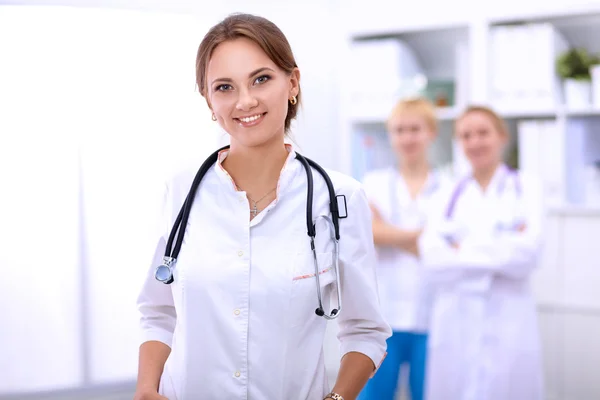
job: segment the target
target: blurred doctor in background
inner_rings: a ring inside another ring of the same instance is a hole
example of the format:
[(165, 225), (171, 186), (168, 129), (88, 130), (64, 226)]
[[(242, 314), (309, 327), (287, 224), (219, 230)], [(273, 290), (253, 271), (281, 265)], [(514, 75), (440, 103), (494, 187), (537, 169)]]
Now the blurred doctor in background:
[(431, 199), (446, 185), (438, 172), (433, 171), (428, 161), (428, 148), (438, 135), (435, 108), (428, 100), (417, 98), (399, 102), (390, 115), (387, 125), (390, 144), (397, 158), (397, 164), (384, 169), (372, 171), (365, 176), (364, 185), (373, 213), (373, 233), (378, 252), (378, 265), (377, 272), (381, 303), (384, 315), (394, 331), (392, 337), (388, 339), (388, 354), (377, 374), (369, 382), (361, 394), (361, 399), (394, 400), (398, 388), (399, 374), (402, 364), (409, 366), (409, 385), (412, 400), (422, 400), (423, 396), (429, 311), (429, 294), (421, 275), (421, 268), (417, 255), (417, 240), (430, 212)]
[(541, 357), (535, 304), (529, 289), (529, 279), (540, 251), (542, 210), (541, 194), (538, 182), (508, 168), (502, 161), (503, 150), (510, 136), (505, 125), (492, 110), (484, 107), (469, 107), (456, 122), (456, 137), (472, 167), (472, 173), (460, 181), (441, 198), (437, 208), (441, 213), (434, 223), (428, 225), (419, 240), (419, 252), (428, 275), (435, 283), (436, 288), (428, 348), (427, 395), (428, 400), (541, 400), (543, 396)]

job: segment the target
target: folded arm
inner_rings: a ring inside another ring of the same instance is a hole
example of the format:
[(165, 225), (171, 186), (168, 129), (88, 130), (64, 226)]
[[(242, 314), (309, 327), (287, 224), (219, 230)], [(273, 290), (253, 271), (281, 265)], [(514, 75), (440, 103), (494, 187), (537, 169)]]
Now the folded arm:
[(395, 247), (413, 254), (417, 254), (417, 241), (421, 233), (421, 230), (406, 230), (400, 229), (395, 226), (384, 221), (381, 215), (375, 206), (371, 204), (372, 220), (372, 226), (374, 243), (379, 246), (384, 246)]
[(535, 267), (542, 243), (542, 222), (544, 213), (538, 190), (530, 184), (527, 191), (519, 201), (523, 203), (523, 222), (511, 228), (493, 232), (468, 234), (457, 241), (453, 240), (446, 229), (440, 227), (445, 223), (450, 223), (441, 219), (439, 223), (427, 228), (418, 242), (418, 246), (423, 263), (432, 270), (441, 272), (446, 271), (455, 275), (459, 271), (472, 274), (480, 272), (484, 273), (499, 274), (510, 278), (521, 279), (529, 275)]

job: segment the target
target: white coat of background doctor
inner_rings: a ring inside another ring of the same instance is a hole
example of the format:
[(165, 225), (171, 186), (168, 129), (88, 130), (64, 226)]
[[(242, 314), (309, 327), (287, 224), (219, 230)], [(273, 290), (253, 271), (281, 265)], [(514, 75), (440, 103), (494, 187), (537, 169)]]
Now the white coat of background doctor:
[(422, 267), (416, 254), (417, 240), (432, 211), (431, 206), (434, 198), (449, 182), (442, 172), (433, 169), (428, 159), (428, 150), (437, 136), (438, 126), (435, 106), (428, 99), (416, 97), (399, 101), (388, 118), (387, 125), (389, 144), (397, 159), (395, 165), (368, 172), (363, 179), (364, 187), (373, 211), (373, 232), (378, 254), (377, 275), (382, 311), (393, 332), (387, 343), (388, 354), (374, 378), (370, 380), (361, 394), (360, 400), (394, 400), (403, 389), (404, 382), (398, 385), (401, 368), (408, 367), (408, 390), (411, 400), (423, 400), (427, 352), (427, 339), (430, 311), (430, 294), (422, 275)]
[(418, 242), (420, 255), (430, 281), (435, 284), (435, 295), (431, 323), (426, 393), (429, 400), (543, 400), (543, 387), (541, 353), (535, 304), (529, 286), (530, 277), (535, 268), (541, 244), (542, 203), (539, 185), (534, 179), (512, 170), (502, 163), (502, 153), (508, 139), (508, 132), (502, 120), (491, 110), (485, 107), (472, 106), (456, 121), (456, 135), (473, 171), (439, 199), (438, 218), (425, 229)]

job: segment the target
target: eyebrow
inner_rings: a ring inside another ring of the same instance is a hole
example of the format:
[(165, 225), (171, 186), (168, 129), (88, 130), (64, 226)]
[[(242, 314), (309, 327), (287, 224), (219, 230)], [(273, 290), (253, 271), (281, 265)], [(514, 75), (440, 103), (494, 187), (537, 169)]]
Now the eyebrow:
[[(250, 78), (262, 72), (267, 71), (275, 72), (274, 70), (268, 67), (261, 67), (251, 72), (248, 76)], [(212, 81), (212, 85), (213, 84), (217, 82), (232, 82), (234, 81), (230, 78), (217, 78)]]

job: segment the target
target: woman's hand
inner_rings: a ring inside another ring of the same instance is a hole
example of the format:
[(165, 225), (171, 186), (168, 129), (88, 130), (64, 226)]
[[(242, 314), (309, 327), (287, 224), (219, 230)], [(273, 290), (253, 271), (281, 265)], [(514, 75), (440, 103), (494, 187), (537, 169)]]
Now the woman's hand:
[(159, 394), (158, 393), (157, 391), (149, 389), (150, 390), (138, 390), (135, 394), (133, 400), (169, 400), (168, 398), (163, 396)]

